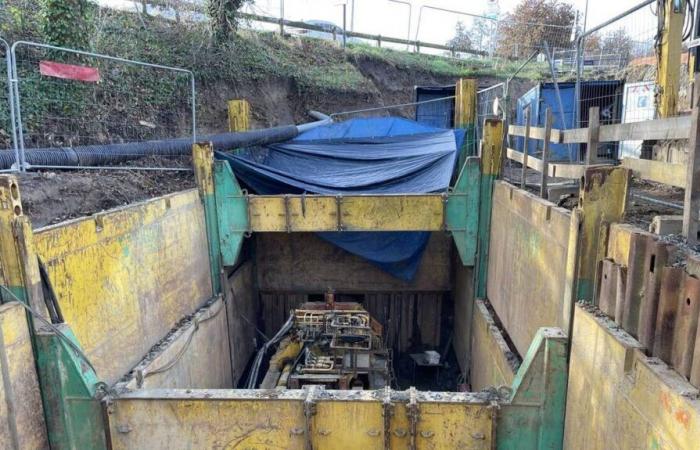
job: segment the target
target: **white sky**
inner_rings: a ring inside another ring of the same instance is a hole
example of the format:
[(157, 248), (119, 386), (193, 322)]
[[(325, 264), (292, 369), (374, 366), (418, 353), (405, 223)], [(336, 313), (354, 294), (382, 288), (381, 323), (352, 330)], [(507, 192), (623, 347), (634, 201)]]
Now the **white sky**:
[[(355, 0), (355, 31), (406, 38), (408, 32), (408, 6), (384, 0)], [(352, 0), (285, 0), (285, 18), (292, 20), (327, 20), (342, 26), (342, 8), (340, 4), (348, 1), (348, 28), (350, 28), (350, 5)], [(453, 37), (456, 21), (461, 20), (468, 26), (472, 19), (454, 14), (424, 9), (418, 38), (423, 41), (442, 43)], [(409, 0), (413, 7), (411, 38), (415, 37), (420, 7), (425, 4), (480, 15), (486, 13), (488, 0)], [(588, 29), (638, 4), (642, 0), (589, 0), (588, 15)], [(628, 20), (625, 26), (634, 34), (641, 34), (641, 29), (647, 29), (654, 24), (648, 7)], [(247, 11), (268, 15), (279, 16), (280, 8), (280, 0), (255, 0), (255, 5)], [(499, 0), (501, 13), (511, 11), (518, 4), (520, 0)], [(569, 0), (583, 14), (587, 0)]]

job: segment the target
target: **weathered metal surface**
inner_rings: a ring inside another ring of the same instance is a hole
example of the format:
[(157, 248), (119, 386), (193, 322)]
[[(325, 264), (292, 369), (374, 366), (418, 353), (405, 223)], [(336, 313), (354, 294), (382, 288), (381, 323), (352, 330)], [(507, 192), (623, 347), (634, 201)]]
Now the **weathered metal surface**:
[(473, 268), (462, 266), (457, 259), (457, 255), (453, 255), (453, 283), (452, 296), (454, 303), (454, 307), (453, 346), (461, 372), (466, 378), (468, 373), (472, 367), (471, 361), (472, 357), (471, 350), (471, 346), (473, 319), (475, 303), (474, 290), (474, 275)]
[(157, 348), (152, 349), (143, 361), (132, 369), (127, 379), (118, 383), (116, 389), (183, 388), (221, 389), (229, 388), (233, 385), (231, 375), (232, 370), (229, 347), (228, 324), (226, 316), (226, 307), (221, 297), (213, 300), (198, 311), (179, 328), (168, 334)]
[(503, 182), (496, 182), (494, 187), (489, 256), (488, 298), (501, 322), (521, 355), (526, 352), (538, 329), (545, 326), (558, 326), (566, 329), (570, 313), (570, 302), (566, 301), (566, 290), (570, 280), (565, 269), (568, 263), (569, 242), (571, 222), (570, 212), (551, 203)]
[(480, 183), (481, 175), (479, 157), (469, 157), (464, 164), (454, 187), (448, 198), (445, 210), (445, 223), (447, 228), (452, 234), (459, 255), (463, 265), (471, 266), (475, 264), (478, 228), (478, 217), (480, 194)]
[(44, 408), (47, 412), (47, 424), (50, 448), (58, 450), (71, 450), (75, 449), (96, 450), (107, 449), (107, 443), (101, 405), (98, 398), (105, 394), (104, 386), (99, 380), (87, 361), (75, 350), (80, 348), (77, 340), (68, 326), (63, 323), (58, 326), (61, 336), (53, 331), (38, 331), (36, 336), (37, 348), (37, 363), (43, 396)]
[(225, 448), (346, 449), (362, 448), (385, 449), (385, 435), (391, 448), (409, 448), (412, 441), (417, 449), (463, 448), (468, 449), (491, 449), (493, 444), (493, 424), (492, 411), (485, 396), (467, 393), (429, 393), (386, 391), (329, 391), (313, 388), (306, 390), (230, 390), (226, 391), (206, 390), (149, 390), (126, 395), (112, 400), (108, 417), (113, 449), (149, 448), (154, 449), (206, 448), (221, 447)]
[(213, 146), (210, 141), (209, 143), (198, 143), (193, 145), (192, 149), (193, 153), (192, 157), (195, 175), (201, 201), (204, 208), (204, 215), (208, 248), (212, 290), (213, 295), (221, 292), (221, 285), (222, 263), (219, 232), (219, 224), (216, 206), (214, 168)]
[(628, 194), (630, 175), (630, 170), (617, 167), (594, 166), (587, 168), (583, 179), (579, 206), (583, 211), (581, 229), (579, 236), (577, 290), (576, 300), (592, 301), (594, 292), (596, 270), (599, 253), (601, 230), (605, 229), (611, 223), (620, 221), (624, 215)]
[(560, 328), (540, 328), (527, 352), (512, 384), (508, 406), (502, 406), (498, 413), (497, 442), (499, 449), (556, 449), (562, 447), (564, 428), (564, 413), (566, 402), (567, 370), (567, 338)]
[(477, 298), (487, 298), (486, 289), (487, 285), (490, 231), (491, 225), (493, 186), (501, 171), (501, 166), (503, 158), (503, 121), (496, 119), (486, 119), (484, 123), (481, 168), (481, 184), (480, 188), (478, 238), (477, 244), (478, 252), (477, 258), (476, 291)]
[(613, 260), (607, 259), (602, 261), (600, 284), (598, 291), (598, 303), (600, 310), (611, 318), (615, 318), (615, 314), (617, 302), (618, 281), (619, 269), (620, 266), (615, 264)]
[(184, 316), (193, 312), (212, 296), (203, 209), (197, 191), (190, 190), (88, 217), (36, 230), (34, 247), (46, 266), (64, 316), (96, 368), (101, 379), (112, 384), (127, 371)]
[(245, 234), (249, 228), (248, 203), (232, 171), (228, 161), (214, 161), (214, 173), (216, 213), (221, 258), (223, 266), (234, 266), (239, 256)]
[(648, 308), (647, 302), (653, 302), (653, 299), (646, 295), (646, 279), (650, 270), (648, 263), (647, 256), (654, 241), (653, 237), (648, 233), (632, 232), (629, 238), (629, 251), (627, 257), (627, 284), (619, 314), (616, 318), (616, 322), (620, 324), (623, 328), (633, 336), (638, 337), (638, 329), (642, 307)]
[(688, 378), (690, 374), (694, 351), (696, 343), (695, 341), (698, 327), (698, 315), (700, 312), (700, 280), (684, 272), (681, 284), (677, 287), (678, 305), (674, 329), (673, 344), (671, 359), (665, 361), (670, 363), (670, 365), (682, 375)]
[(246, 371), (247, 365), (257, 348), (250, 344), (259, 338), (252, 318), (260, 317), (258, 313), (260, 306), (260, 298), (255, 287), (254, 261), (247, 261), (230, 274), (224, 284), (224, 294), (226, 301), (226, 313), (228, 317), (228, 330), (229, 348), (232, 371), (232, 386), (237, 386), (240, 379)]
[(444, 210), (445, 196), (438, 194), (416, 194), (392, 195), (352, 195), (348, 196), (314, 195), (248, 196), (248, 209), (250, 217), (250, 232), (368, 231), (439, 231), (445, 228)]
[(142, 390), (107, 399), (107, 417), (112, 449), (144, 448), (173, 450), (183, 448), (270, 448), (303, 449), (399, 448), (432, 449), (458, 448), (473, 449), (560, 448), (563, 431), (563, 414), (566, 380), (566, 338), (559, 329), (542, 329), (538, 333), (507, 397), (490, 392), (473, 393), (398, 391), (387, 389), (375, 391), (329, 391), (316, 387), (300, 390)]
[[(23, 214), (19, 187), (16, 177), (8, 175), (0, 175), (0, 260), (2, 267), (0, 274), (0, 283), (7, 288), (19, 299), (26, 302), (28, 297), (27, 286), (38, 283), (38, 270), (30, 273), (24, 273), (24, 265), (21, 259), (21, 250), (15, 235), (16, 222)], [(15, 300), (13, 296), (3, 291), (0, 295), (0, 301), (7, 302)]]
[(664, 448), (683, 449), (696, 448), (700, 438), (700, 401), (695, 398), (697, 391), (677, 374), (656, 358), (648, 358), (642, 353), (640, 344), (610, 320), (582, 307), (576, 306), (570, 362), (564, 448), (569, 449), (647, 448), (656, 449)]
[(0, 447), (10, 450), (39, 449), (48, 447), (44, 414), (29, 330), (25, 311), (16, 301), (0, 306)]
[(275, 292), (322, 293), (331, 287), (337, 291), (353, 292), (424, 291), (447, 291), (451, 289), (450, 270), (451, 238), (446, 233), (434, 232), (430, 237), (414, 279), (409, 282), (402, 281), (381, 270), (363, 258), (345, 251), (311, 233), (267, 233), (254, 235), (256, 273), (259, 290)]
[(654, 345), (652, 354), (664, 361), (670, 361), (673, 349), (675, 324), (678, 312), (679, 302), (678, 288), (682, 282), (684, 272), (682, 268), (674, 267), (663, 268), (660, 296), (657, 312), (654, 340)]
[(471, 339), (471, 362), (469, 370), (470, 377), (469, 379), (472, 390), (477, 391), (493, 386), (512, 385), (519, 363), (518, 358), (509, 347), (483, 300), (476, 300), (473, 315)]
[(669, 163), (661, 161), (650, 160), (634, 158), (624, 158), (622, 161), (622, 166), (628, 168), (633, 171), (635, 177), (645, 180), (651, 181), (677, 187), (684, 188), (686, 181), (687, 168), (686, 164)]

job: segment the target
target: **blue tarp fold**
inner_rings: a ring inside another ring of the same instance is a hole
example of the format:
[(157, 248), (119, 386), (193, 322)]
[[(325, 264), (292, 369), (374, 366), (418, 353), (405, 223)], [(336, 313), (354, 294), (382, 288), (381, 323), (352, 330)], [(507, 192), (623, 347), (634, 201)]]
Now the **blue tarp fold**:
[[(217, 158), (228, 160), (235, 174), (244, 185), (257, 194), (350, 194), (429, 193), (446, 191), (464, 138), (464, 130), (448, 130), (426, 126), (402, 118), (374, 118), (370, 119), (356, 119), (312, 129), (289, 141), (270, 145), (262, 149), (248, 149), (237, 154), (217, 152)], [(318, 233), (321, 237), (350, 252), (362, 256), (398, 278), (409, 281), (414, 277), (429, 236), (427, 232), (345, 232), (341, 233)]]

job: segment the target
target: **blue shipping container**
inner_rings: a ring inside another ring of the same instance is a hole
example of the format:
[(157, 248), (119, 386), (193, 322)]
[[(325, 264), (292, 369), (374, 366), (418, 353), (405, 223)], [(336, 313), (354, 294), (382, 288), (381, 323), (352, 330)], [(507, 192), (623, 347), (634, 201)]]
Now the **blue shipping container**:
[[(580, 125), (576, 125), (575, 94), (575, 82), (559, 82), (559, 89), (563, 111), (563, 122), (554, 83), (540, 83), (523, 95), (517, 100), (515, 124), (520, 125), (525, 125), (525, 108), (530, 105), (530, 125), (537, 127), (544, 127), (545, 121), (546, 109), (551, 107), (553, 122), (552, 128), (563, 130), (584, 127), (588, 125), (588, 108), (592, 106), (599, 106), (601, 114), (600, 124), (619, 123), (621, 118), (621, 107), (623, 82), (618, 80), (610, 81), (585, 81), (581, 83), (580, 120)], [(550, 160), (557, 161), (579, 161), (586, 144), (552, 144), (550, 148)], [(597, 154), (601, 157), (613, 157), (617, 149), (617, 144), (601, 144)], [(531, 139), (528, 146), (528, 153), (533, 155), (541, 152), (542, 141)], [(516, 136), (514, 144), (517, 150), (522, 150), (524, 138)]]

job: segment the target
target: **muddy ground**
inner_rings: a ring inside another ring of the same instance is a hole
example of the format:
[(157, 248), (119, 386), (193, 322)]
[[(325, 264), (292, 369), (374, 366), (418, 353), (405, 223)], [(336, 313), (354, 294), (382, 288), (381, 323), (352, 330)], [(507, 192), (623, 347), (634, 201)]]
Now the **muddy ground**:
[(120, 170), (93, 170), (47, 171), (30, 172), (17, 175), (19, 182), (24, 214), (30, 217), (34, 229), (71, 219), (89, 215), (102, 211), (178, 191), (195, 187), (194, 174), (189, 169), (191, 165), (189, 159), (171, 160), (150, 157), (129, 163), (128, 167), (169, 167), (187, 169), (187, 171), (151, 171), (130, 169)]

